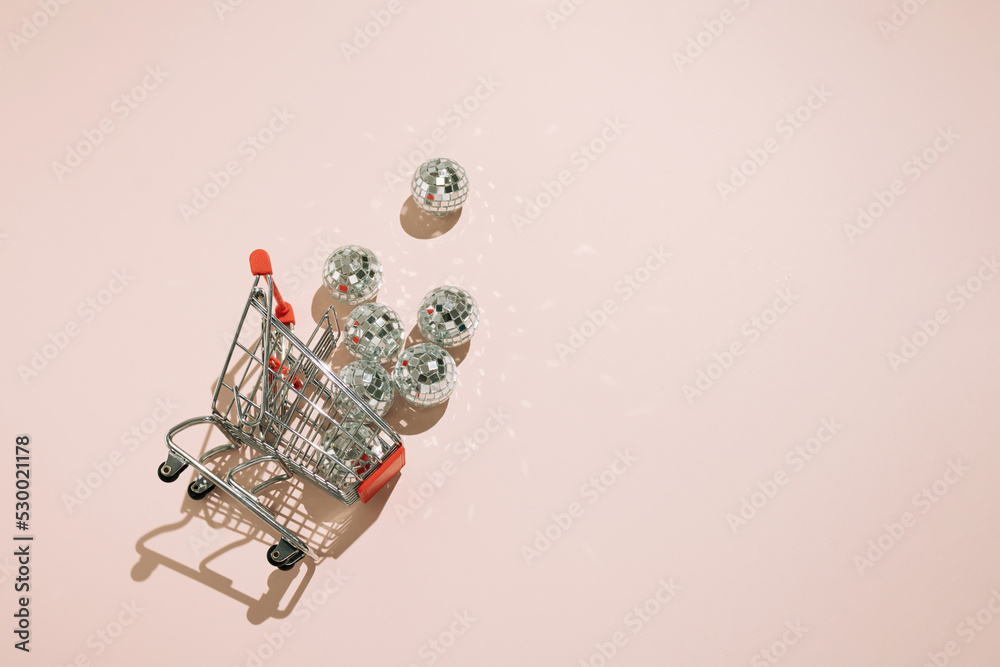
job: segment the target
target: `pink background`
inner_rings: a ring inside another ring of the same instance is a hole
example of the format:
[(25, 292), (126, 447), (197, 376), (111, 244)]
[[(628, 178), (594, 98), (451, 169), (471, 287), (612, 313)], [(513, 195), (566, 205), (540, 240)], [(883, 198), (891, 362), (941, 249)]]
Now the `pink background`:
[[(842, 666), (997, 665), (1000, 623), (987, 605), (1000, 587), (997, 489), (999, 280), (984, 280), (1000, 247), (996, 211), (999, 5), (983, 0), (899, 4), (892, 32), (893, 2), (587, 2), (556, 23), (559, 2), (244, 2), (221, 14), (212, 0), (183, 0), (154, 7), (120, 0), (72, 2), (47, 19), (35, 1), (15, 0), (0, 9), (0, 133), (0, 268), (6, 289), (3, 517), (13, 513), (13, 440), (21, 432), (32, 437), (32, 653), (12, 650), (12, 557), (1, 557), (3, 664), (208, 664), (537, 665)], [(421, 295), (440, 283), (464, 286), (480, 301), (484, 321), (459, 368), (460, 385), (446, 409), (406, 420), (407, 467), (372, 504), (347, 511), (320, 493), (290, 484), (272, 497), (305, 525), (323, 556), (282, 574), (264, 562), (271, 536), (217, 494), (197, 504), (183, 493), (191, 472), (171, 487), (156, 480), (166, 428), (210, 409), (210, 393), (250, 284), (246, 255), (257, 246), (270, 251), (279, 284), (307, 333), (329, 300), (321, 290), (321, 263), (333, 248), (350, 242), (370, 247), (386, 265), (381, 301), (397, 309), (410, 331)], [(458, 222), (444, 235), (407, 223), (408, 174), (422, 158), (441, 155), (467, 167), (473, 190)], [(181, 211), (232, 160), (240, 170), (206, 208), (186, 221)], [(107, 119), (113, 129), (67, 174), (52, 167)], [(294, 116), (253, 159), (240, 143), (267, 126), (276, 108)], [(844, 229), (879, 198), (893, 202), (862, 235)], [(793, 452), (818, 433), (829, 441), (808, 461)], [(753, 174), (725, 198), (718, 189), (736, 168)], [(892, 363), (906, 337), (922, 345), (908, 363)], [(702, 395), (684, 395), (701, 371), (716, 377)], [(43, 350), (52, 356), (36, 376), (23, 372)], [(439, 489), (427, 485), (448, 461), (454, 471)], [(655, 600), (662, 581), (680, 588), (668, 603)], [(733, 530), (742, 501), (762, 505)], [(584, 487), (604, 472), (603, 494)], [(487, 436), (491, 410), (505, 423)], [(15, 531), (11, 519), (0, 530), (4, 545)], [(928, 150), (926, 172), (910, 160)]]

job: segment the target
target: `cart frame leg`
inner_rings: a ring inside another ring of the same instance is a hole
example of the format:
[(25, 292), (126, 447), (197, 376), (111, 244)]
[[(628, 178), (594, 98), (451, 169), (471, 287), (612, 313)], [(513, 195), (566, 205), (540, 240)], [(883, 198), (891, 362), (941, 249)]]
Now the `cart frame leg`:
[[(275, 516), (258, 499), (254, 492), (258, 491), (270, 484), (288, 479), (292, 476), (277, 457), (272, 455), (259, 456), (236, 466), (227, 473), (224, 479), (207, 467), (203, 462), (218, 453), (239, 447), (222, 425), (221, 418), (214, 414), (186, 420), (169, 429), (165, 436), (165, 441), (169, 452), (167, 462), (161, 465), (161, 472), (169, 465), (185, 464), (194, 467), (200, 476), (231, 496), (280, 535), (281, 540), (277, 546), (271, 549), (280, 549), (279, 554), (284, 557), (278, 561), (289, 567), (307, 554), (317, 560), (316, 555), (305, 542), (276, 520)], [(202, 424), (213, 425), (225, 434), (231, 444), (214, 448), (201, 457), (192, 456), (174, 443), (174, 437), (186, 429)], [(274, 460), (285, 472), (259, 485), (251, 492), (232, 479), (234, 473), (252, 466)], [(281, 543), (286, 543), (288, 549), (301, 552), (301, 556), (296, 557), (294, 553), (286, 554), (286, 549)], [(295, 558), (289, 563), (289, 558)]]

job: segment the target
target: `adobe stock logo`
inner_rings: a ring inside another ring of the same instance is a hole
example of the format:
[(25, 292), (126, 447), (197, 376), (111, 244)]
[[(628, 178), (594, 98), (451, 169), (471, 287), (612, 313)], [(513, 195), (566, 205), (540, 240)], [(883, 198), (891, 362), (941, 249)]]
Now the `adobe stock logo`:
[[(457, 611), (452, 614), (454, 620), (436, 636), (423, 643), (417, 650), (417, 654), (426, 665), (432, 665), (447, 652), (456, 643), (457, 639), (465, 635), (478, 619), (467, 610)], [(409, 667), (417, 667), (415, 663), (411, 663)]]
[[(437, 468), (424, 473), (425, 479), (410, 487), (408, 496), (395, 504), (394, 511), (401, 524), (430, 502), (437, 494), (462, 467), (454, 458), (446, 458)], [(461, 440), (451, 444), (449, 448), (458, 460), (464, 464), (485, 447), (507, 422), (512, 416), (501, 407), (495, 409), (491, 408), (488, 416), (480, 427), (473, 430)]]
[(124, 464), (131, 454), (138, 450), (139, 446), (157, 432), (178, 407), (170, 398), (163, 399), (157, 398), (155, 404), (149, 415), (120, 435), (120, 442), (123, 447), (111, 450), (105, 457), (91, 464), (93, 471), (87, 471), (76, 479), (71, 493), (62, 493), (61, 499), (67, 512), (71, 513), (88, 499), (113, 476), (116, 470)]
[[(301, 627), (315, 617), (334, 595), (341, 591), (350, 577), (344, 574), (338, 569), (328, 574), (325, 580), (313, 583), (308, 593), (304, 594), (292, 614), (291, 620), (285, 620), (278, 626), (277, 631), (264, 633), (255, 647), (246, 650), (246, 659), (236, 667), (262, 667), (272, 659), (276, 657), (284, 646), (292, 643), (291, 639)], [(287, 660), (275, 662), (278, 664), (287, 664)]]
[[(585, 506), (577, 501), (571, 501), (564, 511), (552, 513), (550, 522), (543, 528), (535, 531), (533, 543), (521, 545), (521, 552), (528, 566), (541, 557), (585, 514)], [(623, 452), (617, 449), (616, 456), (609, 466), (583, 484), (580, 489), (579, 494), (588, 501), (588, 505), (592, 505), (602, 498), (639, 459), (627, 449)]]
[(73, 660), (67, 663), (67, 667), (88, 666), (92, 664), (91, 660), (101, 657), (135, 622), (145, 610), (133, 600), (129, 602), (124, 601), (119, 604), (121, 610), (105, 625), (89, 635), (86, 641), (86, 646), (89, 651), (82, 651), (76, 654)]
[(569, 335), (565, 341), (556, 341), (555, 350), (558, 360), (549, 360), (549, 366), (559, 366), (566, 363), (569, 358), (581, 350), (618, 313), (620, 304), (630, 301), (649, 282), (654, 275), (664, 267), (671, 256), (661, 246), (648, 246), (647, 255), (636, 267), (624, 275), (612, 286), (616, 297), (603, 300), (598, 309), (586, 311), (585, 318), (569, 330)]
[(911, 17), (917, 14), (923, 6), (929, 0), (905, 0), (899, 4), (894, 4), (888, 19), (879, 19), (876, 24), (884, 40), (888, 40), (893, 33), (898, 32), (901, 28), (907, 24)]
[[(968, 615), (955, 627), (955, 634), (962, 638), (966, 646), (972, 643), (996, 618), (1000, 617), (1000, 591), (994, 588), (990, 591), (991, 596), (980, 609), (973, 614)], [(928, 660), (921, 667), (945, 667), (951, 663), (951, 659), (958, 656), (961, 652), (961, 645), (955, 640), (950, 640), (943, 645), (940, 651), (933, 651), (928, 653)]]
[[(674, 582), (673, 578), (660, 578), (657, 582), (658, 586), (649, 597), (642, 602), (633, 606), (624, 616), (622, 621), (623, 625), (630, 629), (633, 636), (638, 634), (661, 613), (666, 610), (668, 606), (682, 589), (680, 585)], [(617, 630), (611, 634), (606, 641), (599, 641), (594, 644), (595, 650), (585, 659), (581, 658), (578, 663), (579, 667), (606, 667), (618, 654), (622, 648), (628, 645), (630, 637), (622, 630)]]
[(804, 101), (793, 109), (787, 112), (776, 121), (773, 127), (778, 136), (769, 136), (757, 147), (746, 150), (746, 158), (731, 167), (729, 178), (716, 181), (716, 188), (722, 202), (726, 202), (733, 195), (747, 184), (770, 160), (780, 149), (783, 141), (788, 141), (812, 119), (833, 97), (833, 93), (826, 88), (825, 84), (812, 86)]
[(135, 278), (124, 268), (120, 270), (112, 270), (112, 276), (106, 286), (79, 303), (76, 312), (81, 319), (71, 319), (55, 332), (48, 334), (48, 341), (39, 347), (31, 350), (29, 364), (19, 364), (17, 368), (18, 374), (24, 384), (37, 377), (70, 345), (71, 341), (82, 333), (85, 327), (94, 321), (126, 288)]
[(21, 27), (18, 33), (8, 32), (8, 39), (15, 54), (32, 39), (38, 35), (40, 30), (48, 25), (50, 20), (54, 18), (62, 11), (62, 7), (69, 4), (70, 0), (40, 0), (37, 4), (40, 10), (22, 18)]
[(62, 183), (69, 174), (82, 165), (85, 159), (93, 153), (96, 149), (117, 127), (116, 122), (124, 122), (149, 96), (153, 91), (157, 90), (170, 73), (158, 66), (149, 65), (145, 69), (145, 74), (140, 82), (114, 100), (110, 105), (111, 116), (107, 116), (100, 120), (95, 127), (85, 129), (82, 133), (83, 137), (73, 145), (66, 145), (62, 161), (53, 161), (52, 168), (58, 183)]
[(371, 11), (372, 20), (368, 21), (362, 26), (355, 27), (352, 43), (342, 41), (339, 48), (348, 64), (365, 49), (389, 26), (395, 16), (401, 13), (403, 9), (400, 0), (389, 0), (385, 8)]
[[(683, 73), (685, 68), (691, 66), (727, 31), (728, 27), (735, 23), (738, 15), (731, 9), (723, 8), (716, 17), (707, 19), (702, 22), (703, 29), (696, 34), (688, 37), (686, 44), (683, 50), (673, 52), (672, 56), (679, 72)], [(751, 5), (754, 0), (732, 0), (737, 5), (740, 11), (746, 11)]]
[(919, 510), (919, 515), (909, 510), (902, 512), (895, 521), (883, 524), (884, 531), (875, 538), (868, 541), (866, 550), (852, 559), (859, 575), (864, 576), (867, 569), (871, 568), (878, 562), (916, 526), (919, 516), (928, 514), (971, 469), (959, 459), (949, 461), (949, 466), (942, 476), (922, 489), (912, 497), (911, 503), (915, 509)]
[(210, 171), (208, 180), (201, 186), (193, 188), (193, 196), (189, 204), (185, 202), (180, 203), (178, 209), (183, 222), (189, 222), (202, 212), (230, 186), (234, 178), (242, 172), (244, 166), (254, 161), (282, 133), (289, 127), (290, 121), (296, 117), (284, 107), (280, 109), (274, 107), (267, 122), (252, 134), (247, 135), (237, 148), (237, 154), (241, 159), (229, 159), (220, 171)]
[[(887, 352), (887, 361), (894, 372), (898, 372), (900, 367), (911, 362), (940, 332), (943, 327), (951, 322), (951, 313), (945, 308), (937, 308), (929, 319), (917, 319), (917, 328), (912, 334), (902, 336), (899, 349)], [(956, 285), (946, 296), (946, 302), (953, 305), (955, 312), (960, 311), (982, 291), (985, 285), (995, 277), (1000, 270), (1000, 263), (994, 254), (990, 257), (982, 257), (980, 264), (975, 273)]]
[[(871, 199), (865, 204), (858, 207), (855, 223), (848, 222), (843, 224), (843, 230), (849, 242), (854, 245), (858, 239), (870, 230), (889, 210), (898, 201), (908, 192), (906, 183), (900, 178), (895, 178), (883, 190), (877, 189), (873, 191)], [(948, 152), (961, 137), (950, 126), (938, 128), (936, 137), (921, 151), (910, 156), (901, 167), (902, 175), (908, 177), (909, 182), (916, 182), (936, 163), (944, 153)]]
[(781, 489), (789, 483), (792, 475), (798, 473), (828, 445), (844, 427), (835, 417), (823, 418), (814, 436), (788, 450), (783, 458), (789, 469), (779, 468), (762, 481), (756, 481), (757, 490), (741, 497), (738, 511), (727, 513), (725, 518), (733, 533), (748, 525), (769, 502), (774, 499)]
[(227, 14), (233, 12), (243, 4), (244, 0), (213, 0), (212, 4), (220, 21), (220, 22), (225, 20)]
[(809, 630), (799, 621), (788, 621), (785, 625), (785, 629), (780, 639), (776, 640), (767, 648), (754, 655), (750, 662), (751, 667), (768, 667), (776, 664), (788, 654), (790, 647), (796, 646)]
[(553, 31), (557, 29), (560, 24), (566, 22), (570, 17), (574, 15), (578, 7), (586, 3), (588, 0), (561, 0), (555, 9), (548, 9), (545, 13), (545, 18)]
[[(342, 245), (341, 240), (329, 233), (322, 237), (318, 230), (315, 239), (316, 243), (311, 254), (292, 265), (279, 278), (282, 290), (286, 290), (287, 294), (292, 294), (296, 291), (305, 283), (309, 283), (313, 278), (325, 265), (325, 261), (333, 251)], [(233, 335), (227, 335), (226, 340), (231, 342)]]
[[(551, 181), (542, 181), (536, 195), (528, 197), (526, 204), (524, 198), (516, 196), (515, 201), (523, 206), (522, 211), (510, 214), (515, 231), (519, 234), (536, 223), (545, 210), (554, 204), (575, 181), (575, 174), (569, 169), (560, 169)], [(569, 162), (575, 167), (578, 174), (584, 172), (619, 139), (628, 126), (616, 116), (612, 118), (606, 118), (603, 128), (587, 142), (582, 144), (569, 156)]]
[(694, 384), (684, 384), (681, 389), (689, 405), (711, 388), (735, 363), (746, 352), (748, 343), (755, 343), (777, 322), (781, 315), (785, 313), (799, 300), (798, 296), (792, 294), (789, 289), (775, 291), (776, 296), (771, 305), (742, 323), (739, 330), (741, 334), (746, 340), (746, 345), (742, 339), (735, 339), (721, 351), (713, 354), (713, 361), (698, 369)]

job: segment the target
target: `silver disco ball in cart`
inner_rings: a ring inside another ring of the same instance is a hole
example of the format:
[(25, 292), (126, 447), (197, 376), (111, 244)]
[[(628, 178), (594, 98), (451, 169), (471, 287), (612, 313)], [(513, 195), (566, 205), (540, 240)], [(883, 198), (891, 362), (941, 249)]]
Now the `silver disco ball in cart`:
[[(352, 362), (343, 367), (339, 374), (347, 385), (380, 416), (384, 417), (393, 403), (395, 391), (390, 374), (376, 362), (365, 359), (360, 359)], [(345, 399), (344, 413), (347, 418), (363, 419), (363, 412), (357, 408), (352, 399)]]
[(359, 306), (350, 313), (345, 332), (347, 349), (358, 359), (369, 359), (382, 364), (394, 359), (402, 348), (404, 340), (403, 324), (398, 315), (389, 307), (378, 303), (367, 303)]

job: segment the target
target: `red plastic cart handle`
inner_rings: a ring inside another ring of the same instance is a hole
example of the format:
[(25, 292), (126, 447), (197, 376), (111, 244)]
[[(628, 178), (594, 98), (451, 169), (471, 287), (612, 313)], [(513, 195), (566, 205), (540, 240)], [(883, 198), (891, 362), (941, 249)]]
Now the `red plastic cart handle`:
[(386, 485), (395, 474), (400, 471), (405, 464), (405, 452), (401, 443), (397, 448), (380, 466), (377, 470), (366, 479), (362, 483), (358, 488), (358, 494), (363, 503), (367, 503), (382, 487)]
[(272, 281), (273, 293), (275, 304), (274, 313), (278, 320), (287, 326), (295, 324), (294, 312), (292, 306), (283, 300), (276, 284), (273, 280), (273, 273), (270, 258), (267, 252), (262, 249), (257, 249), (252, 252), (249, 257), (250, 266), (252, 274), (256, 276), (272, 276)]

